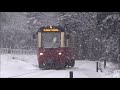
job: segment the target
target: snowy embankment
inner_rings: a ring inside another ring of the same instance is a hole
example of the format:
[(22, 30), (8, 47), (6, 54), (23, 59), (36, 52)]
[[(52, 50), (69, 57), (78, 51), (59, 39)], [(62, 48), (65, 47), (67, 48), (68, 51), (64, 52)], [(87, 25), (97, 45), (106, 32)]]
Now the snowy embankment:
[(0, 77), (3, 78), (69, 78), (69, 71), (73, 71), (73, 77), (76, 78), (120, 78), (119, 72), (112, 70), (110, 63), (108, 63), (106, 69), (103, 70), (103, 72), (96, 72), (96, 61), (92, 61), (84, 60), (85, 61), (76, 60), (75, 65), (73, 68), (67, 68), (64, 70), (42, 70), (38, 68), (37, 56), (35, 55), (11, 55), (7, 54), (5, 55), (6, 54), (0, 56), (1, 63), (0, 61)]
[[(119, 67), (118, 64), (113, 64), (112, 62), (108, 62), (106, 63), (106, 67), (107, 68), (103, 69), (103, 73), (100, 74), (102, 74), (102, 78), (120, 78), (120, 69), (117, 68)], [(104, 68), (103, 61), (101, 66), (103, 67), (101, 68)]]
[(0, 60), (1, 60), (0, 65), (0, 76), (4, 78), (5, 77), (9, 77), (21, 74), (28, 73), (31, 71), (33, 71), (33, 70), (38, 68), (33, 65), (37, 65), (36, 59), (36, 55), (9, 55), (5, 54), (7, 55), (1, 55), (1, 59)]

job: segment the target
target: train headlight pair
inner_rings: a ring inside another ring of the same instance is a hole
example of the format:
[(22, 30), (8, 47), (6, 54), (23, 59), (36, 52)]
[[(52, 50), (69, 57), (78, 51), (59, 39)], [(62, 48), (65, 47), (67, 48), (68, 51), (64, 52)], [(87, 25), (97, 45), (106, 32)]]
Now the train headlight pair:
[[(61, 55), (63, 53), (58, 53), (58, 55)], [(43, 55), (43, 53), (40, 53), (40, 55)]]
[(43, 55), (43, 53), (40, 53), (40, 55)]
[(63, 53), (58, 53), (60, 55)]

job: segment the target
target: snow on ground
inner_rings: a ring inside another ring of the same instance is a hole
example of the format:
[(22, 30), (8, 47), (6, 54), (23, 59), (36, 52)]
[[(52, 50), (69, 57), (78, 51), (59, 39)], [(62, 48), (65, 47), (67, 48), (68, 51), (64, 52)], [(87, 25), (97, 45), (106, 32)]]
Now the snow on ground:
[(113, 71), (110, 67), (109, 69), (110, 65), (109, 63), (105, 70), (102, 71), (104, 72), (96, 72), (96, 61), (80, 60), (76, 60), (75, 65), (75, 66), (71, 68), (67, 68), (64, 70), (42, 70), (38, 68), (37, 56), (35, 55), (15, 55), (3, 54), (5, 55), (0, 55), (0, 77), (3, 78), (69, 78), (69, 71), (73, 71), (73, 77), (76, 78), (120, 78), (120, 72), (118, 71)]
[[(30, 56), (26, 55), (27, 56), (23, 55), (1, 55), (0, 71), (0, 76), (4, 78), (5, 77), (10, 77), (16, 75), (27, 73), (34, 70), (35, 69), (39, 69), (31, 64), (33, 64), (33, 60), (36, 61), (35, 55), (28, 55)], [(37, 63), (35, 62), (34, 62), (35, 64)]]
[(99, 62), (102, 64), (100, 65), (103, 69), (103, 73), (101, 73), (102, 77), (100, 78), (120, 78), (120, 69), (117, 67), (119, 67), (118, 64), (113, 64), (112, 62), (108, 62), (107, 61), (106, 66), (104, 70), (104, 64), (103, 63), (105, 62)]

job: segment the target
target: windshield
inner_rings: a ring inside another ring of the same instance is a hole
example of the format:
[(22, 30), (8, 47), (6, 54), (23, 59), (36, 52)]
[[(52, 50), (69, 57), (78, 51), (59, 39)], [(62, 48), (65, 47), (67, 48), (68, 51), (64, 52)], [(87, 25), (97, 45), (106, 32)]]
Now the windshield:
[(47, 48), (56, 48), (60, 47), (60, 32), (43, 32), (42, 35), (42, 47)]

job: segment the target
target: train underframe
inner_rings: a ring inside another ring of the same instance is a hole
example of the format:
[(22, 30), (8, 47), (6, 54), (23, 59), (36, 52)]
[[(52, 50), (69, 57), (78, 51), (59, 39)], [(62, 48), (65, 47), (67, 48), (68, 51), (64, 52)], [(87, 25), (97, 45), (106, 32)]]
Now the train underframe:
[(61, 69), (65, 69), (67, 67), (73, 67), (75, 64), (75, 60), (70, 60), (62, 62), (60, 62), (52, 60), (47, 60), (49, 61), (45, 61), (41, 63), (39, 63), (39, 68), (47, 70), (48, 69), (57, 69), (57, 70)]
[[(39, 68), (44, 69), (65, 69), (67, 67), (73, 67), (75, 65), (75, 61), (73, 53), (73, 50), (69, 48), (53, 48), (55, 49), (47, 48), (39, 48), (38, 53), (38, 60)], [(40, 55), (41, 51), (43, 53), (44, 54)]]

